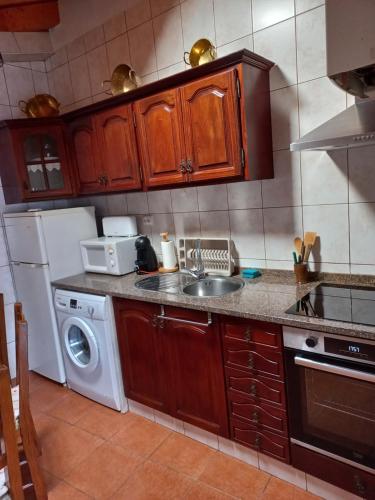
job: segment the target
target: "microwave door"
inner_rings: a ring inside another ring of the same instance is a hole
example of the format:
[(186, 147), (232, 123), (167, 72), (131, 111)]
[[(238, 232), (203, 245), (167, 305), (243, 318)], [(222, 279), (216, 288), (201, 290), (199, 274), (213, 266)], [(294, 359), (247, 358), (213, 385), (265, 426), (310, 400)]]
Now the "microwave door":
[(106, 247), (102, 244), (92, 243), (81, 243), (82, 255), (84, 267), (86, 271), (105, 273), (107, 272), (106, 251), (105, 252)]

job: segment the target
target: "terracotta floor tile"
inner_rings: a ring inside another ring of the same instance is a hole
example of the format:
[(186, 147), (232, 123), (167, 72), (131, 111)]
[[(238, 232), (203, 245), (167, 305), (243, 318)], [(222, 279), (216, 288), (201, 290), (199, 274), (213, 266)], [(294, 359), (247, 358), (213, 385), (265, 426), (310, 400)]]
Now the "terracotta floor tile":
[[(217, 490), (200, 482), (194, 482), (194, 483), (187, 493), (183, 500), (228, 500), (236, 498), (236, 497), (231, 496)], [(277, 496), (273, 499), (276, 500)]]
[(95, 497), (91, 497), (82, 492), (79, 491), (63, 481), (60, 481), (54, 488), (48, 491), (48, 500), (85, 500), (92, 499)]
[(144, 418), (134, 414), (129, 413), (124, 416), (122, 429), (111, 438), (111, 442), (125, 448), (125, 449), (143, 457), (147, 457), (167, 438), (171, 431), (155, 423), (151, 422)]
[(80, 462), (92, 453), (94, 449), (104, 442), (100, 438), (57, 419), (46, 415), (40, 414), (35, 420), (36, 429), (41, 443), (42, 451), (41, 464), (44, 469), (61, 479), (67, 474)]
[(125, 484), (113, 497), (114, 499), (123, 500), (180, 500), (184, 498), (191, 487), (193, 480), (168, 468), (150, 461), (146, 461), (141, 465)]
[(103, 406), (99, 404), (95, 404), (87, 409), (82, 417), (77, 421), (75, 425), (89, 432), (107, 440), (122, 428), (126, 416), (117, 411)]
[(239, 497), (242, 499), (256, 499), (263, 493), (270, 478), (270, 475), (240, 461), (218, 452), (210, 458), (204, 471), (199, 477), (200, 481), (204, 482), (228, 494)]
[(275, 477), (271, 477), (271, 478), (261, 498), (263, 500), (315, 500), (320, 498), (293, 485)]
[(36, 413), (46, 411), (58, 402), (62, 401), (63, 398), (68, 394), (69, 390), (65, 387), (59, 384), (50, 382), (43, 382), (36, 390), (30, 393), (30, 405), (32, 412)]
[(150, 459), (157, 462), (170, 467), (178, 471), (193, 477), (196, 478), (203, 472), (209, 458), (216, 452), (211, 448), (184, 436), (173, 432), (151, 456)]
[(62, 399), (58, 401), (46, 410), (45, 409), (46, 413), (50, 415), (65, 421), (71, 424), (75, 424), (85, 413), (91, 407), (89, 406), (94, 406), (95, 403), (88, 399), (70, 390)]
[(86, 459), (79, 463), (79, 467), (72, 470), (70, 474), (66, 476), (65, 480), (74, 487), (98, 499), (106, 499), (112, 496), (130, 476), (134, 472), (136, 467), (142, 463), (141, 459), (133, 454), (131, 455), (122, 448), (109, 443), (104, 443), (99, 447)]

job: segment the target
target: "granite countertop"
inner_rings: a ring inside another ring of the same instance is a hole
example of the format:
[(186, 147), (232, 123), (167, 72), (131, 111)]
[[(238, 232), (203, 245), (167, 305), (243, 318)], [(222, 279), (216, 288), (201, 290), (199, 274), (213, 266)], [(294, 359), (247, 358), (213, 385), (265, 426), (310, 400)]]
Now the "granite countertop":
[[(284, 312), (293, 304), (321, 282), (317, 280), (303, 285), (295, 285), (292, 273), (282, 272), (275, 272), (265, 273), (259, 278), (250, 280), (245, 278), (245, 285), (242, 289), (222, 297), (200, 298), (182, 294), (175, 294), (139, 289), (134, 286), (137, 281), (142, 278), (134, 273), (121, 277), (101, 274), (84, 273), (59, 280), (51, 284), (56, 287), (81, 292), (93, 293), (162, 304), (258, 320), (338, 334), (375, 340), (375, 327), (337, 321), (291, 315)], [(324, 278), (324, 282), (358, 284), (369, 284), (369, 281), (344, 275), (338, 275)], [(375, 286), (372, 280), (371, 286)]]

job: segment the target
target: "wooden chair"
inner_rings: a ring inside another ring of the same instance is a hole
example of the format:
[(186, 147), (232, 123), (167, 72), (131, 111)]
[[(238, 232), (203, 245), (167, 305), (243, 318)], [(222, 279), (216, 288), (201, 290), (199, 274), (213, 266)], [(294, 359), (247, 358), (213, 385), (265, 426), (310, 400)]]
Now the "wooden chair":
[(22, 306), (19, 302), (14, 306), (16, 353), (16, 384), (12, 389), (8, 366), (4, 365), (6, 349), (6, 340), (4, 310), (2, 297), (0, 294), (0, 355), (3, 362), (0, 366), (0, 427), (3, 446), (0, 456), (0, 474), (7, 471), (1, 483), (7, 486), (12, 499), (20, 500), (31, 497), (40, 500), (48, 499), (43, 477), (38, 464), (40, 453), (37, 436), (30, 408), (29, 397), (28, 341), (28, 332), (27, 323), (22, 312)]
[(29, 395), (29, 379), (28, 356), (28, 330), (27, 323), (22, 312), (22, 305), (16, 302), (15, 307), (16, 344), (17, 380), (19, 387), (19, 444), (21, 449), (24, 453), (30, 472), (32, 482), (37, 500), (42, 500), (47, 499), (47, 494), (43, 477), (38, 462), (38, 458), (41, 452), (30, 408)]

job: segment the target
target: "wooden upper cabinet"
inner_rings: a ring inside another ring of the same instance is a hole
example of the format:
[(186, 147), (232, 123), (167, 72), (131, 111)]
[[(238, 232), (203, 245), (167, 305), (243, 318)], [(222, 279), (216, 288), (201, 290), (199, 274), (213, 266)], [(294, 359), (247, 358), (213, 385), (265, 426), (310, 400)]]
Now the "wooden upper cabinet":
[(71, 175), (69, 159), (67, 152), (63, 122), (56, 120), (45, 123), (38, 119), (21, 120), (11, 120), (4, 122), (0, 130), (0, 143), (1, 159), (0, 164), (2, 184), (6, 203), (15, 203), (19, 202), (73, 196), (74, 190)]
[(181, 95), (183, 110), (183, 121), (185, 133), (186, 158), (190, 181), (203, 181), (240, 176), (242, 172), (241, 134), (239, 116), (239, 102), (237, 92), (237, 72), (235, 68), (206, 78), (200, 79), (181, 88)]
[(111, 191), (122, 190), (129, 190), (141, 188), (141, 179), (137, 149), (136, 138), (131, 104), (128, 104), (103, 111), (94, 115), (97, 143), (101, 164), (99, 168), (100, 173), (104, 178), (104, 183), (106, 188)]
[(104, 186), (98, 170), (96, 138), (92, 117), (85, 117), (77, 119), (69, 125), (71, 148), (71, 153), (74, 167), (76, 172), (77, 182), (79, 186), (79, 192), (83, 194), (97, 192)]
[(137, 122), (137, 134), (144, 180), (144, 186), (151, 187), (169, 184), (178, 184), (186, 181), (184, 163), (184, 150), (182, 122), (179, 91), (174, 89), (137, 101), (134, 108)]

